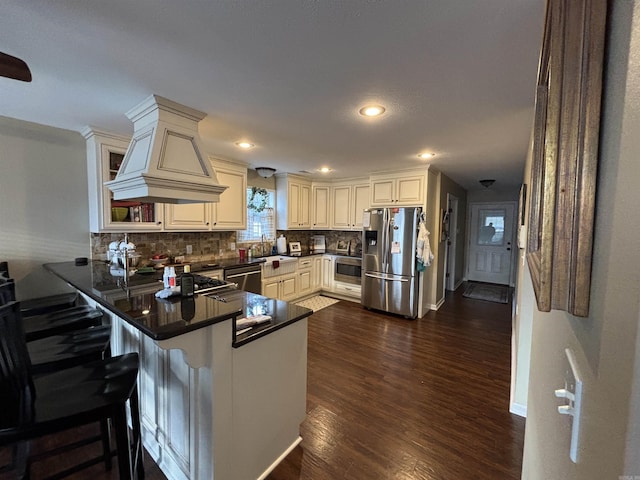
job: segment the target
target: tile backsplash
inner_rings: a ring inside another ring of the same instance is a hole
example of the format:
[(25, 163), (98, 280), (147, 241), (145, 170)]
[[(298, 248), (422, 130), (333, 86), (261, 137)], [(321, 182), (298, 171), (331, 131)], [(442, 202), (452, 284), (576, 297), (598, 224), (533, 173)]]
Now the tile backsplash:
[[(197, 262), (218, 259), (233, 258), (238, 256), (237, 248), (249, 248), (256, 243), (260, 246), (260, 242), (236, 242), (236, 231), (228, 232), (173, 232), (151, 233), (132, 233), (128, 235), (129, 241), (135, 244), (138, 252), (142, 255), (142, 259), (149, 259), (155, 254), (185, 255), (187, 261)], [(276, 236), (285, 235), (287, 243), (297, 241), (301, 243), (302, 251), (307, 253), (312, 235), (326, 235), (326, 250), (335, 250), (339, 240), (351, 242), (351, 251), (357, 253), (361, 252), (361, 231), (282, 231), (278, 230)], [(121, 241), (125, 238), (123, 233), (92, 233), (91, 238), (91, 246), (92, 258), (106, 260), (109, 243), (115, 241)], [(269, 253), (276, 240), (270, 239), (265, 245), (265, 250)], [(191, 245), (192, 253), (187, 255), (187, 245)]]

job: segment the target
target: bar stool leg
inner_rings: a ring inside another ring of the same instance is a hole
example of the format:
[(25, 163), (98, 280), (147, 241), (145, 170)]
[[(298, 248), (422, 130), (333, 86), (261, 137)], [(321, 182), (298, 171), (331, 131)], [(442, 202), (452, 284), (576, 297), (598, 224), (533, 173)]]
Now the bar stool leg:
[(117, 455), (118, 457), (119, 479), (123, 480), (133, 480), (131, 452), (129, 441), (128, 429), (125, 406), (121, 405), (116, 408), (113, 417), (113, 426), (115, 431)]
[(111, 451), (110, 438), (109, 431), (110, 433), (109, 422), (107, 419), (100, 420), (101, 439), (103, 451), (103, 460), (105, 465), (105, 469), (109, 472), (112, 468), (112, 464)]
[(133, 433), (133, 467), (136, 471), (138, 480), (142, 480), (145, 478), (144, 465), (144, 451), (142, 443), (141, 427), (137, 386), (135, 386), (129, 401), (130, 405), (131, 417)]

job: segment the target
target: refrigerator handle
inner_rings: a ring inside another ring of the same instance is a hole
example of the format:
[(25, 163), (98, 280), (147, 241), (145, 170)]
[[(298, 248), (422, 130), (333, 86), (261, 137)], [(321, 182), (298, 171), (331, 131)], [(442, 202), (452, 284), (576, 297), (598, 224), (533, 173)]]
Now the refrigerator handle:
[(367, 277), (373, 278), (381, 280), (399, 282), (407, 282), (410, 280), (407, 278), (390, 278), (384, 275), (373, 273), (366, 272), (368, 273), (363, 274)]
[(386, 273), (388, 269), (389, 242), (390, 241), (389, 234), (389, 209), (385, 208), (383, 212), (383, 232), (382, 230), (383, 238), (383, 256), (382, 260), (383, 270)]

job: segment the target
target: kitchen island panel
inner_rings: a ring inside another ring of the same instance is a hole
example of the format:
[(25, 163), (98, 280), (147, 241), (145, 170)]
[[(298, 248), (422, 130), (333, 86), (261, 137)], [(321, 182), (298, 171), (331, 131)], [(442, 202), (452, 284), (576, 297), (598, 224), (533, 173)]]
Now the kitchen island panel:
[[(237, 478), (253, 479), (265, 477), (279, 462), (282, 453), (291, 449), (300, 441), (299, 426), (306, 414), (306, 377), (307, 341), (300, 341), (307, 338), (307, 318), (233, 351), (233, 428), (234, 434), (233, 445), (234, 465), (240, 469), (236, 472)], [(251, 452), (251, 456), (256, 458), (256, 463), (246, 462), (247, 452)], [(264, 465), (270, 466), (265, 470)], [(279, 346), (276, 351), (274, 345)]]
[[(139, 390), (143, 445), (169, 480), (240, 480), (263, 479), (301, 441), (299, 429), (306, 410), (307, 318), (313, 311), (296, 305), (246, 292), (230, 291), (216, 299), (198, 295), (195, 304), (197, 324), (193, 326), (179, 311), (185, 300), (162, 302), (149, 294), (142, 279), (134, 278), (135, 288), (121, 288), (107, 282), (103, 266), (94, 263), (93, 268), (77, 267), (67, 264), (48, 264), (48, 269), (76, 287), (86, 303), (103, 309), (112, 326), (112, 353), (138, 352), (140, 357)], [(270, 321), (236, 335), (234, 312), (245, 315), (263, 313), (272, 316)], [(169, 324), (170, 331), (163, 330)]]

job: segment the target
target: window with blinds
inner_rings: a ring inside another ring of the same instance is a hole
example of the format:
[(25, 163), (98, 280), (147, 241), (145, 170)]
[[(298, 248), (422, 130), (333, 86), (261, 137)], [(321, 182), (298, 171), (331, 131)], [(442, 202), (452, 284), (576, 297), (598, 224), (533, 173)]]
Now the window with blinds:
[[(265, 209), (258, 211), (251, 208), (247, 208), (247, 230), (242, 230), (237, 232), (237, 241), (242, 242), (261, 241), (264, 234), (266, 239), (275, 239), (276, 232), (275, 225), (275, 190), (267, 190), (267, 197)], [(247, 204), (249, 205), (251, 197), (251, 188), (247, 188)]]

